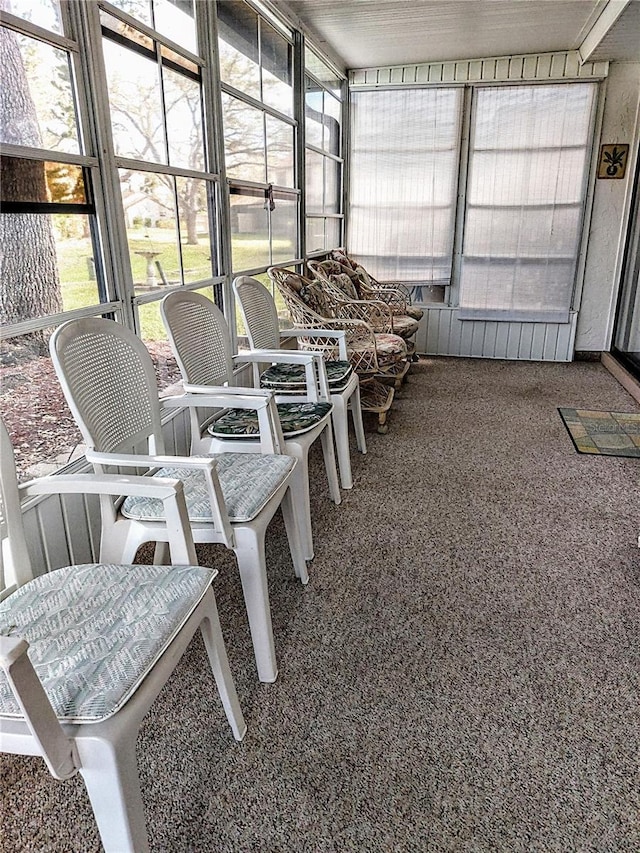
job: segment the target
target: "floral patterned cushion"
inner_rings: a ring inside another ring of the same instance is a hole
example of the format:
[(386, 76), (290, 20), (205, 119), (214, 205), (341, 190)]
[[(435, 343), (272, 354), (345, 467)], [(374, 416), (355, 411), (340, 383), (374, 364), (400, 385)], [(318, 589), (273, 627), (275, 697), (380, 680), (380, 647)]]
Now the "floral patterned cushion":
[(418, 321), (422, 319), (424, 311), (418, 307), (406, 305), (406, 311), (408, 316)]
[(332, 255), (333, 259), (339, 262), (343, 265), (355, 270), (357, 265), (357, 264), (350, 259), (346, 254), (339, 250), (333, 250)]
[[(290, 391), (301, 391), (306, 387), (304, 366), (299, 364), (281, 364), (273, 365), (262, 373), (260, 380), (261, 386), (273, 390)], [(348, 361), (325, 361), (327, 376), (331, 392), (342, 390), (346, 385), (353, 371)]]
[(329, 276), (330, 281), (350, 300), (359, 300), (359, 295), (357, 290), (349, 275), (345, 273), (337, 273)]
[(394, 333), (406, 339), (414, 335), (418, 331), (419, 325), (418, 321), (408, 316), (402, 315), (393, 315), (393, 327)]
[[(113, 715), (131, 697), (184, 624), (206, 592), (217, 572), (206, 567), (134, 566), (93, 564), (68, 567), (38, 577), (21, 587), (0, 604), (0, 634), (22, 636), (29, 644), (28, 654), (58, 718), (66, 722), (97, 722)], [(22, 714), (4, 673), (0, 670), (0, 717), (21, 718)]]
[(384, 363), (395, 362), (407, 357), (407, 348), (403, 339), (397, 335), (386, 333), (375, 333), (376, 350), (379, 362)]
[(359, 277), (366, 286), (370, 287), (372, 286), (371, 281), (369, 275), (365, 269), (365, 268), (360, 265), (356, 265), (355, 270)]
[[(294, 461), (290, 456), (249, 453), (223, 453), (216, 456), (216, 469), (228, 515), (232, 522), (245, 522), (253, 519), (273, 495), (293, 466)], [(188, 514), (191, 521), (204, 523), (213, 521), (204, 474), (196, 469), (184, 468), (162, 468), (152, 476), (178, 479), (183, 482)], [(160, 499), (134, 496), (126, 499), (121, 510), (124, 517), (151, 521), (161, 521), (164, 517), (163, 505)]]
[(331, 315), (326, 296), (320, 282), (314, 281), (303, 286), (299, 291), (299, 295), (303, 302), (312, 310), (323, 317), (330, 317)]
[[(284, 437), (291, 437), (308, 431), (314, 427), (326, 416), (331, 412), (333, 406), (329, 403), (284, 403), (276, 405)], [(257, 414), (254, 410), (234, 409), (229, 409), (214, 421), (208, 428), (210, 434), (221, 439), (227, 439), (239, 437), (259, 439), (259, 427)]]

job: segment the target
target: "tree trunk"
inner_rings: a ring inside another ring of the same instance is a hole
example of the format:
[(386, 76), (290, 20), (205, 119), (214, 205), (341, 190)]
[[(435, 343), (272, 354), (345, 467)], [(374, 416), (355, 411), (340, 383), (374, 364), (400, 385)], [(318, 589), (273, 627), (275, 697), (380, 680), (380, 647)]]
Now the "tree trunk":
[(187, 245), (198, 245), (197, 222), (197, 211), (190, 207), (188, 207), (184, 212), (186, 220), (187, 234)]
[[(5, 213), (0, 218), (0, 319), (2, 325), (61, 312), (62, 304), (53, 229), (51, 216), (46, 214)], [(3, 71), (3, 84), (0, 88), (0, 124), (5, 142), (25, 145), (42, 146), (35, 106), (30, 93), (27, 76), (15, 32), (0, 27), (0, 65)], [(16, 158), (6, 158), (2, 170), (2, 193), (4, 201), (47, 201), (47, 190), (44, 163)], [(44, 343), (43, 334), (33, 335)], [(0, 8), (7, 8), (6, 2), (0, 0)]]

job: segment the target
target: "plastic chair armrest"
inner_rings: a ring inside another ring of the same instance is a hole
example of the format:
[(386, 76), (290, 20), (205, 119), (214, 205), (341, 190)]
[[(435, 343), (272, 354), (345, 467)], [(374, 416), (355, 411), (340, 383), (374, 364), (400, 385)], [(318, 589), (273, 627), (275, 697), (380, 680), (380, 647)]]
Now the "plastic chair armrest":
[(24, 639), (14, 636), (0, 636), (0, 666), (4, 671), (12, 691), (20, 707), (30, 731), (50, 771), (55, 778), (61, 780), (67, 779), (75, 775), (80, 765), (73, 743), (65, 734), (27, 654), (28, 644)]
[(228, 387), (221, 387), (191, 384), (184, 384), (185, 394), (164, 398), (163, 403), (170, 407), (183, 407), (189, 405), (194, 405), (198, 407), (217, 408), (226, 408), (232, 406), (238, 408), (252, 408), (256, 409), (267, 408), (270, 400), (273, 396), (273, 392), (267, 389)]
[(329, 401), (329, 389), (324, 360), (321, 354), (304, 351), (278, 350), (252, 350), (233, 357), (255, 364), (266, 362), (288, 364), (300, 364), (305, 367), (306, 397), (312, 402)]
[(186, 507), (182, 482), (176, 479), (110, 474), (79, 474), (75, 475), (57, 475), (31, 481), (19, 486), (20, 491), (25, 497), (47, 494), (93, 494), (100, 495), (153, 497), (162, 500), (169, 534), (169, 542), (172, 564), (197, 565), (197, 558)]
[[(202, 471), (206, 481), (214, 524), (223, 535), (226, 547), (233, 547), (233, 534), (216, 470), (216, 458), (206, 457), (131, 454), (112, 452), (101, 452), (89, 449), (85, 452), (87, 460), (97, 465), (137, 468), (148, 467), (150, 474), (162, 467), (178, 467)], [(181, 519), (177, 518), (175, 513), (165, 516), (170, 536), (177, 530), (180, 519), (190, 529), (185, 505), (183, 514), (178, 510), (177, 514)], [(181, 559), (179, 563), (197, 564), (197, 559), (190, 558), (185, 561)], [(171, 503), (165, 503), (165, 512), (167, 507), (171, 508)], [(175, 479), (168, 481), (175, 484)], [(195, 557), (195, 548), (192, 553)], [(176, 550), (180, 547), (176, 544)], [(172, 549), (172, 561), (174, 560)]]
[(267, 389), (241, 388), (214, 388), (211, 394), (212, 386), (186, 385), (187, 394), (176, 397), (168, 398), (170, 407), (211, 408), (235, 408), (256, 410), (258, 419), (261, 453), (266, 454), (283, 454), (284, 441), (273, 392)]

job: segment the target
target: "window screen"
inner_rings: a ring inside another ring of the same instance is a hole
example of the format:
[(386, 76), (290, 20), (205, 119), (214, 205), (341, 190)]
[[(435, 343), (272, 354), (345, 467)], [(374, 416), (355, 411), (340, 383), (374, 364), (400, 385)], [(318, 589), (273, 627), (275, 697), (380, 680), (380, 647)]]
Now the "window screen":
[(460, 318), (568, 322), (579, 247), (590, 149), (592, 112), (595, 99), (596, 83), (480, 88), (475, 93), (460, 290)]
[(459, 87), (361, 92), (352, 95), (352, 157), (351, 166), (349, 251), (380, 279), (396, 279), (415, 283), (450, 284), (456, 203), (462, 91)]

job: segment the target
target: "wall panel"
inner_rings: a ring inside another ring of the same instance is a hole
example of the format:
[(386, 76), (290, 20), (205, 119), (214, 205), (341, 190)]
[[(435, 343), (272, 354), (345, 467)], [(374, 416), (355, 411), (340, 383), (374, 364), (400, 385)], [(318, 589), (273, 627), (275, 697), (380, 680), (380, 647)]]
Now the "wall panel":
[(349, 86), (354, 89), (360, 86), (382, 86), (451, 83), (495, 82), (582, 79), (596, 79), (606, 77), (610, 65), (606, 62), (586, 62), (581, 65), (578, 50), (547, 54), (519, 55), (482, 59), (465, 60), (454, 62), (441, 62), (413, 65), (352, 70), (349, 74)]
[(459, 319), (457, 308), (437, 306), (422, 306), (425, 314), (421, 321), (416, 340), (418, 352), (426, 355), (465, 356), (484, 358), (565, 362), (573, 360), (573, 347), (575, 338), (576, 312), (571, 312), (569, 324), (504, 322)]

